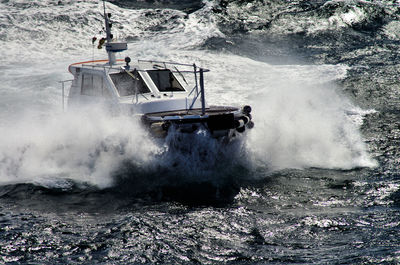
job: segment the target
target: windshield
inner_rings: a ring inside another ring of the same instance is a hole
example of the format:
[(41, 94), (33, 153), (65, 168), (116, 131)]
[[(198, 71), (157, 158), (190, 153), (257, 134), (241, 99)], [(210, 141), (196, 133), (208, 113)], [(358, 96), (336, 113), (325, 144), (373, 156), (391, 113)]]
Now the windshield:
[(177, 91), (185, 91), (181, 84), (179, 82), (170, 70), (166, 69), (162, 69), (164, 70), (148, 70), (147, 72), (156, 86), (160, 92)]
[(135, 95), (136, 88), (138, 93), (149, 93), (150, 91), (136, 70), (129, 72), (136, 78), (132, 78), (127, 72), (123, 72), (110, 74), (110, 76), (120, 96), (128, 96)]

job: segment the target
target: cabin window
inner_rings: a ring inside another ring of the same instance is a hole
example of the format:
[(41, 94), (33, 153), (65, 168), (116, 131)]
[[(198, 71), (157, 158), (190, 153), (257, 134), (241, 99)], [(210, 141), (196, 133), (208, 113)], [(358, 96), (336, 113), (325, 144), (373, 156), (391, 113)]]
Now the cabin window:
[(134, 78), (126, 72), (123, 72), (110, 74), (110, 76), (120, 96), (128, 96), (135, 95), (136, 91), (136, 88), (138, 93), (149, 93), (150, 91), (136, 70), (129, 72), (136, 78)]
[(166, 69), (162, 69), (164, 70), (148, 70), (147, 72), (160, 92), (177, 91), (185, 91), (181, 84), (179, 82), (170, 70)]
[(93, 75), (89, 74), (83, 74), (82, 79), (82, 86), (81, 93), (82, 95), (95, 96), (109, 97), (110, 95), (105, 82), (102, 76)]

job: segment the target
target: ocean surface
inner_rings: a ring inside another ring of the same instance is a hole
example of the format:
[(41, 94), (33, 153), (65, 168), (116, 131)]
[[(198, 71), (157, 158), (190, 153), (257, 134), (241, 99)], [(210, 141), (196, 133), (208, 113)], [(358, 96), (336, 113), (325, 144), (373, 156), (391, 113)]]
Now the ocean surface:
[(170, 134), (165, 140), (153, 139), (132, 117), (114, 116), (102, 111), (63, 112), (60, 81), (73, 78), (66, 69), (70, 63), (106, 57), (106, 53), (91, 44), (92, 37), (102, 38), (102, 2), (93, 0), (0, 0), (0, 264), (193, 264), (400, 264), (400, 65), (400, 2), (384, 0), (293, 0), (208, 0), (198, 1), (158, 0), (108, 0), (105, 5), (112, 16), (114, 36), (127, 41), (129, 49), (118, 58), (151, 59), (194, 63), (212, 70), (205, 75), (206, 98), (209, 103), (239, 106), (245, 104), (252, 105), (255, 127), (228, 144), (219, 142), (200, 131), (193, 135)]

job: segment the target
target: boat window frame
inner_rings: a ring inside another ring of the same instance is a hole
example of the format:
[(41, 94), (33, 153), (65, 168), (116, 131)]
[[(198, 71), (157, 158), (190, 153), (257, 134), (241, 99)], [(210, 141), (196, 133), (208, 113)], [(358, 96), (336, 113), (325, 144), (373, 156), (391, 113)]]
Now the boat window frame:
[[(79, 74), (81, 75), (80, 94), (80, 95), (84, 96), (101, 98), (110, 99), (112, 98), (112, 95), (107, 84), (107, 80), (103, 74), (99, 74), (85, 71), (83, 71)], [(100, 78), (101, 82), (101, 94), (95, 93), (92, 94), (84, 92), (85, 78), (85, 76), (92, 76), (91, 81), (92, 91), (96, 91), (94, 84), (94, 78)]]
[[(187, 91), (185, 87), (186, 86), (183, 86), (177, 77), (172, 70), (167, 68), (162, 68), (164, 69), (151, 69), (145, 70), (145, 71), (150, 78), (151, 82), (152, 82), (159, 93), (186, 93)], [(172, 76), (174, 80), (178, 85), (180, 88), (180, 90), (160, 90), (160, 88), (159, 86), (153, 78), (151, 73), (154, 72), (163, 72), (168, 71), (170, 75), (171, 76)]]
[[(123, 71), (108, 73), (108, 76), (119, 98), (120, 97), (133, 97), (137, 94), (140, 95), (140, 94), (144, 95), (149, 94), (153, 94), (153, 92), (152, 90), (145, 81), (140, 74), (140, 70), (137, 69), (134, 69), (129, 71), (129, 73), (133, 74), (139, 80), (134, 80), (125, 70)], [(112, 75), (116, 75), (119, 74), (124, 74), (128, 76), (132, 81), (137, 81), (141, 82), (144, 88), (148, 89), (147, 90), (146, 92), (142, 92), (138, 91), (139, 92), (134, 91), (134, 93), (127, 95), (121, 95), (120, 91), (117, 86), (114, 79), (113, 80)]]

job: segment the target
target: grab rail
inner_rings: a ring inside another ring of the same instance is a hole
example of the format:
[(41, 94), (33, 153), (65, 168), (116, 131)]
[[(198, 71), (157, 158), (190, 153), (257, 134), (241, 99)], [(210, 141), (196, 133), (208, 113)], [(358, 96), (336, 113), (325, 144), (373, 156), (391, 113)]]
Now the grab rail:
[(65, 88), (64, 84), (67, 82), (71, 82), (75, 80), (71, 79), (70, 80), (66, 80), (60, 81), (57, 82), (62, 84), (62, 103), (63, 113), (65, 110)]

